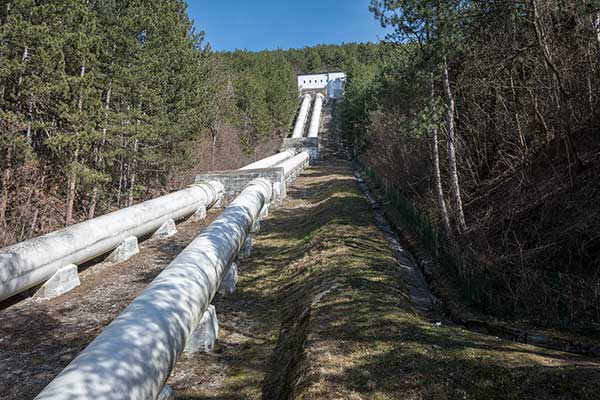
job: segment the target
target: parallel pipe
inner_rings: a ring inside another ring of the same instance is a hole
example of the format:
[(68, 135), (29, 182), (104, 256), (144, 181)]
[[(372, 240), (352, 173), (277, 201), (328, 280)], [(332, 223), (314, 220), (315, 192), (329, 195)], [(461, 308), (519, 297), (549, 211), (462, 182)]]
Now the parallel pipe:
[(114, 249), (130, 236), (141, 237), (154, 232), (170, 219), (177, 220), (190, 215), (202, 207), (210, 208), (223, 196), (223, 185), (217, 181), (197, 185), (102, 216), (26, 241), (5, 248), (0, 250), (0, 301), (46, 281), (59, 269), (70, 264), (78, 265)]
[(283, 168), (286, 181), (288, 181), (295, 178), (305, 167), (309, 165), (310, 159), (308, 152), (301, 152), (296, 156), (281, 163), (275, 166), (278, 167)]
[(35, 399), (43, 400), (100, 399), (107, 400), (156, 399), (170, 374), (187, 341), (213, 298), (228, 267), (244, 242), (252, 226), (271, 197), (271, 184), (268, 180), (258, 179), (251, 182), (223, 213), (200, 234), (92, 343), (69, 364)]
[(240, 168), (240, 170), (260, 169), (265, 168), (269, 168), (274, 166), (292, 157), (297, 153), (293, 150), (286, 150), (274, 155), (257, 161), (253, 163)]
[(309, 128), (308, 137), (318, 137), (320, 126), (322, 110), (323, 103), (324, 99), (323, 95), (319, 93), (316, 97), (314, 102), (311, 121)]
[(310, 108), (312, 98), (309, 94), (305, 94), (303, 97), (302, 103), (297, 117), (292, 136), (292, 138), (300, 138), (303, 136), (308, 115)]

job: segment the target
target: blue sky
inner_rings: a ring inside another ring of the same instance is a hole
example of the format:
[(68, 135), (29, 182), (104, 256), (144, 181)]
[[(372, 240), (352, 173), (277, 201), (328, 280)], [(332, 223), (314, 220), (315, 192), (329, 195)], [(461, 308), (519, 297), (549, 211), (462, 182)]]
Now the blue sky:
[(368, 10), (369, 0), (187, 0), (189, 16), (195, 21), (197, 29), (205, 31), (213, 49), (219, 51), (223, 50), (244, 49), (251, 50), (299, 48), (319, 44), (339, 44), (343, 42), (375, 42), (386, 34)]

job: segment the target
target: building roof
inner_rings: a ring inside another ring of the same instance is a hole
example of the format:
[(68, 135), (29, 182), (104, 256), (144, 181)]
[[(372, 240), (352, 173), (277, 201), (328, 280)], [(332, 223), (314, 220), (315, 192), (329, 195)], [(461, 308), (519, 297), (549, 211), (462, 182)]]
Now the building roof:
[(343, 71), (326, 71), (322, 72), (306, 73), (301, 73), (297, 74), (298, 77), (303, 76), (320, 75), (337, 73), (341, 73), (345, 74), (345, 72)]

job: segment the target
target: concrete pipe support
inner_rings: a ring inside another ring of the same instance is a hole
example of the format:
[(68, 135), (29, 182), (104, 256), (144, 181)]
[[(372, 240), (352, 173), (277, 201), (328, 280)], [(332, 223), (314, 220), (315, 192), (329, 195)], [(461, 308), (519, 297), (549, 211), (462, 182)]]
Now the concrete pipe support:
[(240, 168), (240, 170), (245, 170), (258, 169), (269, 168), (274, 166), (292, 157), (296, 154), (294, 150), (286, 150), (274, 155), (257, 161), (253, 163)]
[(310, 108), (312, 97), (308, 94), (304, 94), (299, 113), (298, 114), (294, 128), (292, 138), (299, 138), (303, 137), (304, 132), (307, 119)]
[(258, 179), (251, 182), (220, 216), (195, 238), (171, 264), (81, 353), (35, 398), (39, 400), (101, 399), (110, 400), (156, 399), (162, 389), (186, 343), (207, 309), (231, 263), (245, 240), (252, 226), (271, 197), (271, 181)]
[(281, 163), (276, 166), (277, 167), (283, 168), (285, 180), (288, 182), (292, 180), (302, 172), (302, 170), (308, 166), (310, 162), (310, 155), (306, 152), (301, 152), (296, 156)]
[(213, 206), (223, 196), (223, 185), (219, 182), (215, 181), (204, 184), (194, 185), (182, 190), (68, 227), (58, 231), (10, 246), (0, 250), (0, 301), (46, 281), (59, 269), (71, 264), (77, 265), (115, 249), (126, 239), (148, 235), (159, 229), (169, 219), (177, 220), (190, 215), (200, 208)]
[(320, 128), (322, 109), (323, 104), (324, 100), (324, 96), (321, 94), (317, 94), (314, 102), (311, 121), (309, 128), (308, 137), (318, 137), (319, 132)]

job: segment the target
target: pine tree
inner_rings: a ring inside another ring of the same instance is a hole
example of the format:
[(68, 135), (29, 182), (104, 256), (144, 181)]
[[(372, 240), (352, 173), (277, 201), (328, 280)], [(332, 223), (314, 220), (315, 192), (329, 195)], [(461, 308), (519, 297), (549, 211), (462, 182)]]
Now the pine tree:
[[(463, 209), (456, 154), (456, 138), (455, 103), (449, 71), (449, 60), (459, 56), (462, 50), (464, 37), (459, 22), (464, 22), (465, 9), (469, 6), (468, 2), (432, 0), (410, 0), (394, 3), (378, 0), (372, 0), (370, 9), (381, 22), (385, 26), (393, 27), (394, 31), (389, 35), (389, 39), (397, 43), (413, 43), (423, 54), (423, 58), (428, 59), (431, 72), (433, 77), (439, 76), (443, 83), (446, 100), (446, 112), (445, 116), (446, 124), (448, 163), (450, 174), (450, 185), (452, 196), (452, 201), (459, 231), (465, 231), (467, 227)], [(441, 213), (445, 212), (440, 203)]]

